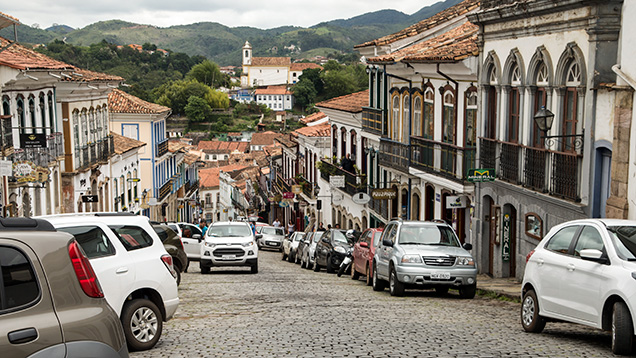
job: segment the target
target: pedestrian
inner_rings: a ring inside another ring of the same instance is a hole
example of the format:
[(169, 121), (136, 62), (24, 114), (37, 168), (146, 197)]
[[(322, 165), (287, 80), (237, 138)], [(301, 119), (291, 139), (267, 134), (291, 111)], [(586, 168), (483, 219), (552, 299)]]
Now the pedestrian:
[(348, 152), (344, 158), (343, 156), (342, 163), (342, 169), (350, 173), (354, 173), (354, 162), (352, 161), (349, 153)]
[(278, 218), (276, 218), (273, 223), (272, 226), (276, 227), (280, 227), (281, 225), (280, 220), (279, 222)]
[(340, 229), (340, 224), (338, 223), (335, 224), (335, 229)]
[(256, 231), (254, 222), (250, 222), (250, 226), (252, 230), (254, 236), (256, 233)]
[(202, 231), (202, 236), (205, 237), (206, 232), (208, 228), (207, 229), (207, 224), (205, 219), (203, 219), (199, 225)]
[(292, 220), (290, 218), (289, 223), (287, 226), (288, 233), (291, 237), (291, 234), (293, 234), (295, 227), (295, 225), (294, 225)]
[(318, 231), (326, 231), (322, 222), (321, 221), (317, 230)]
[(331, 229), (332, 228), (331, 224), (328, 224), (327, 229)]

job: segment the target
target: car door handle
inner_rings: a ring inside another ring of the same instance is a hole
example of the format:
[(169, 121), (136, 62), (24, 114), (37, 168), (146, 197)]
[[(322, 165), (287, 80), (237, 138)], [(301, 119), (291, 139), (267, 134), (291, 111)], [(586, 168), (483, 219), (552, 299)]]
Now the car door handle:
[(128, 268), (126, 267), (121, 267), (116, 270), (116, 274), (121, 274), (126, 273), (128, 272)]
[(537, 264), (540, 266), (544, 264), (544, 260), (542, 259), (537, 259)]
[(573, 264), (568, 264), (567, 267), (568, 271), (572, 272), (573, 271), (575, 270), (575, 265)]
[(37, 339), (38, 335), (37, 331), (34, 327), (13, 331), (8, 333), (8, 340), (13, 344), (20, 344), (29, 342)]

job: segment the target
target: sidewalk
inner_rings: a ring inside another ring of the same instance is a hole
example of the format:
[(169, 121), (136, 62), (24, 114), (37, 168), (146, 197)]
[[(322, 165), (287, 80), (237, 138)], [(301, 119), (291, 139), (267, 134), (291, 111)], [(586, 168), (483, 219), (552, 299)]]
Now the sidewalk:
[(493, 278), (485, 274), (477, 274), (477, 289), (480, 290), (490, 292), (506, 297), (513, 299), (520, 300), (521, 298), (521, 282), (518, 282), (516, 278)]

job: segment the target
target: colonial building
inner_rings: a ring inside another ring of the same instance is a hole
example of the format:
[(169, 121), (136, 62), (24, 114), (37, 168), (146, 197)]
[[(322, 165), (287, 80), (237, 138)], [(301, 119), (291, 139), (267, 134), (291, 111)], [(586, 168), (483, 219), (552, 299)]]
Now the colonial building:
[[(495, 170), (496, 180), (478, 184), (476, 196), (478, 203), (474, 216), (475, 254), (481, 271), (499, 277), (522, 277), (527, 255), (552, 226), (573, 219), (604, 216), (608, 202), (613, 151), (627, 152), (629, 147), (617, 140), (613, 108), (624, 108), (625, 103), (617, 103), (612, 86), (617, 80), (611, 66), (616, 63), (621, 25), (622, 0), (563, 1), (539, 0), (519, 2), (505, 0), (484, 0), (480, 11), (468, 15), (469, 20), (480, 27), (479, 86), (480, 101), (477, 132), (479, 140), (478, 161), (480, 168)], [(616, 205), (626, 196), (623, 185), (617, 185), (611, 194), (617, 196)], [(623, 98), (631, 102), (631, 94)]]
[(292, 110), (294, 102), (294, 98), (293, 93), (284, 86), (269, 86), (266, 88), (255, 89), (254, 96), (256, 103), (267, 106), (269, 108), (276, 111)]
[(110, 208), (114, 208), (116, 203), (128, 203), (128, 206), (120, 208), (120, 210), (139, 214), (142, 209), (140, 198), (140, 185), (139, 170), (140, 166), (139, 153), (140, 149), (147, 145), (146, 143), (111, 132), (114, 146), (114, 154), (111, 158), (110, 163), (110, 172), (107, 173), (108, 177), (121, 181), (121, 177), (132, 179), (128, 183), (127, 190), (121, 191), (119, 185), (117, 189), (111, 191), (108, 198), (100, 198), (103, 203), (101, 206), (106, 212)]
[(322, 66), (312, 63), (297, 63), (291, 64), (291, 57), (253, 57), (251, 44), (247, 40), (242, 50), (242, 66), (241, 87), (255, 87), (275, 85), (286, 85), (296, 83), (304, 70), (316, 68), (321, 70)]

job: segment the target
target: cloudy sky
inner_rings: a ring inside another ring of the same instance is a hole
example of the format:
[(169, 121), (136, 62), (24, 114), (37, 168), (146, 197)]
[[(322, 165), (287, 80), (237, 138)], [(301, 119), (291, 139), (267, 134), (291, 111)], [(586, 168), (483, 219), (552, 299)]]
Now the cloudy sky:
[(75, 28), (81, 28), (99, 21), (117, 19), (142, 24), (147, 24), (164, 27), (202, 22), (217, 22), (230, 27), (245, 26), (267, 29), (287, 25), (308, 27), (324, 21), (349, 18), (369, 12), (390, 8), (410, 15), (423, 8), (440, 0), (323, 0), (319, 1), (285, 0), (245, 0), (241, 1), (223, 0), (113, 0), (106, 1), (76, 0), (19, 0), (5, 2), (0, 11), (17, 18), (23, 23), (29, 25), (37, 24), (42, 28), (46, 28), (55, 23), (68, 25)]

